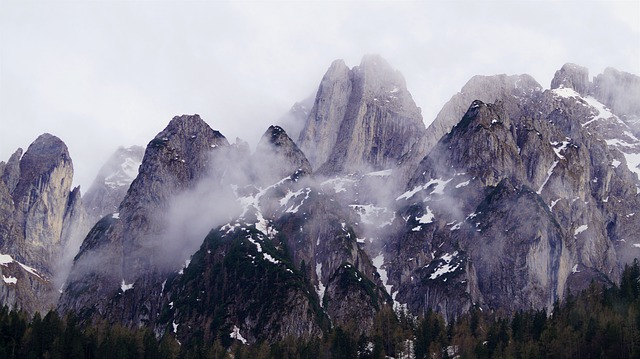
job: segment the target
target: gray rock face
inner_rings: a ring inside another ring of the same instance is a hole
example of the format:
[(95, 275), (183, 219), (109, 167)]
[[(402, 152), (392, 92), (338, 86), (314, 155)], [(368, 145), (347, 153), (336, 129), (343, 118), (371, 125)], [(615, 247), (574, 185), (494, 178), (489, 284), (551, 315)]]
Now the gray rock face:
[(415, 314), (429, 308), (436, 308), (451, 319), (474, 305), (511, 312), (532, 307), (549, 309), (554, 301), (562, 298), (568, 289), (575, 291), (585, 287), (590, 280), (615, 282), (623, 264), (631, 260), (628, 241), (637, 242), (639, 237), (629, 230), (638, 226), (627, 221), (640, 206), (637, 187), (635, 147), (638, 142), (624, 123), (596, 100), (565, 86), (543, 92), (533, 91), (529, 97), (506, 96), (493, 105), (474, 100), (460, 122), (441, 140), (421, 163), (405, 193), (397, 198), (401, 208), (394, 224), (398, 232), (386, 246), (385, 266), (397, 300), (408, 305)]
[(513, 75), (475, 76), (468, 81), (459, 93), (453, 96), (443, 107), (426, 131), (427, 152), (431, 150), (444, 135), (450, 132), (453, 127), (457, 124), (466, 112), (470, 104), (476, 99), (486, 103), (492, 103), (498, 101), (505, 103), (505, 109), (511, 118), (519, 111), (519, 103), (542, 93), (542, 88), (530, 75), (523, 75)]
[(307, 154), (313, 167), (325, 175), (330, 175), (395, 168), (400, 160), (410, 154), (419, 159), (424, 153), (421, 140), (425, 131), (420, 112), (407, 90), (404, 79), (400, 73), (393, 70), (385, 60), (378, 56), (371, 55), (364, 57), (360, 65), (349, 70), (342, 61), (334, 62), (324, 78), (317, 93), (315, 103), (299, 141), (301, 149)]
[(83, 213), (80, 207), (80, 195), (78, 187), (70, 192), (73, 174), (73, 166), (66, 145), (58, 138), (49, 134), (43, 134), (34, 141), (23, 155), (21, 149), (15, 152), (4, 167), (0, 187), (0, 250), (3, 256), (2, 265), (3, 279), (0, 296), (3, 300), (2, 304), (24, 309), (30, 312), (47, 309), (54, 305), (57, 295), (52, 282), (60, 263), (60, 256), (73, 228), (82, 221)]
[(324, 76), (318, 89), (314, 103), (306, 123), (300, 135), (299, 143), (301, 148), (306, 154), (314, 169), (316, 169), (327, 161), (337, 140), (340, 127), (346, 113), (352, 89), (351, 71), (342, 60), (335, 60)]
[(18, 148), (15, 153), (11, 155), (11, 156), (4, 167), (1, 173), (2, 180), (10, 193), (14, 191), (17, 185), (20, 178), (20, 158), (22, 157), (23, 151), (21, 148)]
[(551, 83), (551, 89), (555, 89), (563, 87), (572, 88), (580, 94), (583, 95), (588, 95), (591, 91), (591, 84), (588, 75), (588, 69), (584, 67), (574, 64), (568, 63), (563, 65), (561, 69), (556, 72)]
[(144, 148), (139, 146), (134, 146), (127, 148), (120, 147), (108, 160), (99, 171), (91, 186), (83, 198), (83, 203), (90, 221), (94, 223), (104, 215), (116, 212), (120, 203), (124, 198), (131, 184), (137, 175), (144, 153)]

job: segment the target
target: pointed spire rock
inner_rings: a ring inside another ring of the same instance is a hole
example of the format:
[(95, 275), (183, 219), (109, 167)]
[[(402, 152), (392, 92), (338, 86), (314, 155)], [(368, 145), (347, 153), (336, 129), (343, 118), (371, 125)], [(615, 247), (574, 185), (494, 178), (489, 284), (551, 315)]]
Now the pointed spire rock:
[(300, 147), (307, 155), (313, 167), (325, 175), (394, 168), (402, 158), (411, 153), (418, 153), (424, 157), (424, 151), (420, 145), (425, 129), (420, 110), (416, 105), (408, 91), (403, 76), (378, 55), (365, 55), (359, 65), (350, 70), (342, 60), (335, 61), (325, 75), (319, 87), (313, 107), (300, 137)]
[(269, 184), (295, 174), (297, 176), (311, 174), (312, 170), (311, 166), (305, 155), (281, 127), (271, 125), (262, 137), (257, 146), (253, 159), (253, 169), (254, 175), (260, 184)]

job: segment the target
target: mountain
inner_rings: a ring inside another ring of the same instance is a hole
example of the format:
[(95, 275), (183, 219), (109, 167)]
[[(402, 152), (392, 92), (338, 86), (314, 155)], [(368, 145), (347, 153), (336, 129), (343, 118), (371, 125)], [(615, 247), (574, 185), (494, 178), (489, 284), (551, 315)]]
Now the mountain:
[(618, 281), (622, 265), (637, 257), (638, 223), (632, 219), (639, 208), (637, 167), (638, 139), (631, 134), (628, 126), (596, 99), (589, 96), (583, 70), (575, 66), (563, 66), (576, 71), (558, 71), (552, 83), (556, 88), (542, 92), (536, 86), (530, 87), (527, 96), (502, 95), (493, 104), (475, 100), (455, 127), (441, 139), (422, 162), (407, 186), (407, 191), (396, 198), (400, 209), (394, 223), (397, 233), (385, 245), (385, 266), (397, 301), (407, 304), (414, 314), (434, 307), (451, 319), (475, 306), (510, 313), (532, 307), (550, 309), (570, 291), (575, 292), (586, 287), (592, 279), (603, 284)]
[[(19, 150), (0, 166), (0, 267), (3, 277), (0, 301), (35, 312), (56, 303), (60, 313), (73, 313), (84, 323), (105, 322), (152, 329), (157, 337), (169, 336), (188, 348), (199, 343), (243, 344), (282, 343), (294, 337), (306, 342), (338, 335), (341, 327), (363, 339), (380, 329), (380, 319), (393, 312), (406, 319), (438, 312), (449, 322), (470, 311), (508, 315), (533, 308), (552, 311), (556, 302), (593, 284), (608, 286), (620, 282), (624, 267), (640, 255), (640, 224), (635, 217), (640, 211), (640, 141), (633, 130), (637, 113), (633, 97), (638, 77), (611, 69), (589, 80), (588, 69), (572, 64), (563, 65), (546, 90), (529, 75), (474, 76), (445, 106), (427, 129), (401, 75), (379, 56), (367, 55), (352, 69), (335, 60), (323, 78), (312, 105), (296, 104), (282, 126), (269, 126), (253, 151), (239, 138), (232, 144), (197, 115), (176, 116), (144, 148), (120, 149), (103, 168), (85, 197), (71, 187), (72, 165), (64, 143), (51, 135), (41, 135), (24, 154)], [(78, 236), (86, 237), (77, 251), (70, 246)], [(66, 269), (60, 263), (74, 255), (73, 264)], [(285, 122), (292, 128), (296, 141), (285, 131)], [(58, 282), (65, 283), (56, 302)]]
[(54, 278), (58, 268), (61, 264), (59, 258), (65, 246), (74, 235), (84, 216), (79, 188), (71, 189), (73, 174), (73, 165), (66, 146), (59, 138), (49, 134), (43, 134), (36, 139), (23, 154), (22, 149), (18, 149), (6, 163), (2, 163), (2, 180), (0, 184), (0, 267), (3, 281), (0, 285), (0, 301), (11, 308), (19, 308), (31, 312), (38, 310), (45, 310), (55, 305), (57, 298), (57, 291), (54, 287)]
[(420, 110), (415, 104), (407, 89), (403, 76), (392, 68), (384, 59), (376, 55), (368, 55), (363, 57), (360, 65), (350, 70), (342, 60), (335, 60), (321, 81), (315, 100), (299, 139), (300, 148), (307, 154), (312, 165), (319, 173), (327, 176), (352, 173), (359, 171), (368, 172), (395, 168), (401, 160), (417, 162), (424, 156), (425, 150), (421, 140), (424, 135), (425, 129)]
[(84, 196), (83, 203), (88, 216), (95, 222), (104, 215), (116, 212), (120, 203), (124, 198), (131, 184), (137, 175), (144, 153), (144, 148), (140, 146), (134, 146), (126, 148), (122, 147), (118, 148), (101, 168), (93, 182)]

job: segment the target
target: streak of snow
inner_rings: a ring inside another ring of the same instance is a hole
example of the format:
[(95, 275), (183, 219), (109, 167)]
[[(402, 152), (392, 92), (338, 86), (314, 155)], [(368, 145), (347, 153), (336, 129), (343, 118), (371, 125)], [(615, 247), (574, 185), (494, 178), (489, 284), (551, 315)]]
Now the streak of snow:
[(418, 225), (420, 226), (415, 226), (417, 227), (412, 228), (412, 231), (416, 232), (421, 230), (422, 228), (422, 226)]
[(537, 194), (541, 194), (542, 190), (549, 180), (554, 170), (558, 163), (558, 161), (555, 161), (549, 170), (548, 170), (546, 179), (544, 181), (540, 187), (537, 192)]
[(275, 264), (279, 264), (281, 262), (279, 261), (267, 253), (263, 253), (264, 258), (270, 262)]
[(172, 323), (173, 332), (176, 333), (177, 333), (177, 331), (179, 324), (178, 325), (175, 321), (175, 319)]
[(636, 243), (634, 243), (633, 246), (637, 248), (640, 248), (640, 244)]
[(397, 200), (406, 199), (412, 198), (416, 193), (425, 190), (432, 186), (433, 186), (429, 194), (440, 194), (440, 195), (444, 194), (444, 190), (446, 186), (452, 179), (447, 180), (437, 179), (433, 179), (421, 186), (418, 186), (411, 190), (404, 193), (395, 199)]
[(365, 174), (365, 176), (380, 177), (386, 177), (391, 175), (392, 173), (392, 169), (386, 169), (388, 170), (384, 170), (372, 172)]
[(372, 263), (376, 269), (380, 276), (380, 278), (387, 292), (387, 293), (392, 294), (392, 285), (388, 284), (388, 275), (387, 271), (384, 267), (384, 254), (380, 253), (379, 255), (372, 259)]
[(322, 263), (317, 263), (316, 266), (316, 275), (318, 280), (318, 284), (316, 287), (316, 291), (320, 300), (321, 306), (322, 306), (325, 290), (326, 288), (322, 282)]
[(617, 168), (621, 163), (621, 162), (615, 159), (614, 159), (611, 164), (613, 167)]
[(470, 180), (463, 182), (456, 185), (455, 188), (459, 188), (467, 186), (470, 184)]

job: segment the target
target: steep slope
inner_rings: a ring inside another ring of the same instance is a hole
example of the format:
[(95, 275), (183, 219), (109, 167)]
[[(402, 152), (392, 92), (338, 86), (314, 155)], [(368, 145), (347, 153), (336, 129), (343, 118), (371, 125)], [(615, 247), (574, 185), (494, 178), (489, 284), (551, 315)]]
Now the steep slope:
[(307, 154), (314, 169), (318, 169), (319, 173), (329, 176), (339, 174), (396, 168), (401, 158), (409, 166), (416, 164), (425, 153), (421, 140), (425, 130), (419, 108), (415, 104), (406, 88), (405, 80), (400, 73), (392, 69), (386, 61), (377, 55), (366, 55), (362, 60), (360, 65), (350, 69), (340, 59), (334, 62), (325, 75), (318, 90), (314, 104), (299, 140), (300, 147)]
[[(550, 308), (555, 300), (562, 299), (568, 288), (574, 291), (584, 287), (592, 280), (607, 282), (617, 280), (622, 264), (637, 256), (631, 243), (638, 242), (638, 223), (629, 220), (640, 207), (637, 192), (638, 181), (633, 154), (638, 143), (624, 123), (597, 101), (563, 85), (555, 90), (533, 91), (526, 97), (504, 96), (495, 105), (474, 101), (460, 122), (442, 139), (422, 162), (404, 193), (396, 199), (401, 208), (394, 224), (399, 237), (390, 240), (383, 255), (395, 298), (416, 313), (435, 307), (451, 319), (474, 305), (509, 312), (531, 307)], [(568, 79), (567, 71), (560, 71), (553, 83), (563, 84), (584, 83)], [(598, 130), (604, 125), (609, 131)]]
[[(308, 160), (281, 127), (270, 126), (252, 156), (228, 144), (222, 135), (212, 130), (197, 116), (175, 117), (166, 129), (150, 142), (137, 177), (117, 212), (100, 220), (86, 238), (75, 261), (59, 305), (61, 311), (76, 311), (83, 319), (102, 318), (132, 326), (149, 325), (159, 333), (173, 332), (182, 342), (195, 337), (209, 339), (224, 337), (230, 342), (230, 333), (241, 333), (242, 338), (251, 342), (281, 340), (289, 336), (308, 338), (319, 337), (333, 324), (344, 325), (351, 322), (363, 331), (372, 329), (374, 315), (387, 301), (387, 295), (371, 262), (356, 239), (353, 213), (315, 186)], [(205, 214), (206, 222), (198, 224), (204, 228), (213, 228), (208, 235), (193, 230), (191, 217), (174, 218), (173, 213), (202, 205), (203, 200), (216, 202)], [(225, 215), (227, 224), (216, 224), (214, 206)], [(201, 330), (179, 330), (188, 327)], [(186, 240), (188, 245), (175, 245)]]
[[(160, 283), (165, 275), (177, 268), (197, 247), (201, 241), (194, 243), (188, 228), (176, 228), (172, 226), (169, 208), (172, 200), (185, 191), (194, 189), (205, 178), (209, 178), (211, 184), (220, 183), (224, 169), (215, 166), (225, 157), (229, 144), (219, 132), (212, 130), (198, 115), (173, 117), (169, 125), (148, 144), (138, 175), (131, 185), (117, 212), (100, 220), (89, 233), (76, 257), (58, 307), (64, 311), (74, 310), (86, 317), (101, 317), (120, 321), (126, 324), (136, 324), (148, 322), (158, 299), (151, 295), (160, 289), (153, 286)], [(124, 295), (133, 283), (137, 287)]]
[(3, 278), (0, 290), (0, 297), (4, 305), (21, 308), (30, 312), (47, 309), (55, 303), (57, 292), (52, 281), (60, 265), (59, 258), (65, 245), (73, 235), (84, 217), (81, 207), (79, 187), (71, 191), (73, 167), (66, 145), (58, 138), (49, 134), (43, 134), (32, 143), (24, 154), (19, 148), (4, 166), (0, 183), (0, 248)]
[(513, 75), (509, 76), (502, 74), (503, 75), (483, 76), (475, 76), (468, 81), (463, 87), (460, 92), (453, 96), (442, 108), (434, 120), (429, 126), (426, 131), (427, 152), (429, 152), (445, 134), (449, 133), (454, 126), (458, 123), (467, 110), (471, 102), (475, 100), (479, 100), (486, 103), (491, 103), (500, 100), (507, 100), (516, 99), (519, 101), (508, 101), (512, 105), (506, 108), (512, 118), (518, 111), (518, 104), (522, 101), (533, 96), (534, 94), (542, 91), (542, 87), (530, 76), (525, 74), (521, 75)]

